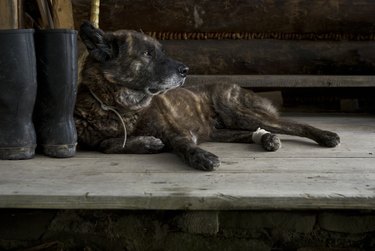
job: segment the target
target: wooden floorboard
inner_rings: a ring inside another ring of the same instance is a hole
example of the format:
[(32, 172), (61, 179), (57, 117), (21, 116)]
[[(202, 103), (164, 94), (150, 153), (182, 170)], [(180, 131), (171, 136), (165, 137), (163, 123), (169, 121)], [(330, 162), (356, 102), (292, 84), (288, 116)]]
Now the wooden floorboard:
[(265, 152), (256, 145), (240, 144), (204, 143), (202, 147), (220, 156), (223, 165), (215, 172), (204, 172), (193, 170), (171, 153), (152, 155), (108, 155), (95, 152), (79, 152), (75, 158), (67, 159), (55, 159), (39, 156), (31, 160), (21, 161), (0, 161), (0, 208), (71, 208), (94, 209), (181, 209), (204, 210), (257, 209), (375, 209), (375, 116), (332, 116), (292, 116), (293, 119), (338, 132), (343, 140), (338, 148), (323, 148), (306, 139), (282, 135), (283, 147), (277, 152)]

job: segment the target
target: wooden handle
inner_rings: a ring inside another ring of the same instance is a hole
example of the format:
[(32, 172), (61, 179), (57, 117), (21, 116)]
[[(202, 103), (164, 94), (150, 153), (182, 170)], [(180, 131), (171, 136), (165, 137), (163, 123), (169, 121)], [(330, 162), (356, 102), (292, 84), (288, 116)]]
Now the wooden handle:
[(95, 28), (99, 28), (99, 23), (100, 5), (100, 0), (92, 0), (91, 3), (91, 11), (90, 20), (93, 25)]
[(17, 29), (18, 27), (18, 0), (1, 0), (0, 3), (0, 29)]
[(54, 28), (53, 20), (52, 19), (52, 15), (51, 15), (48, 1), (44, 0), (37, 0), (37, 2), (41, 17), (42, 21), (41, 26), (43, 28)]

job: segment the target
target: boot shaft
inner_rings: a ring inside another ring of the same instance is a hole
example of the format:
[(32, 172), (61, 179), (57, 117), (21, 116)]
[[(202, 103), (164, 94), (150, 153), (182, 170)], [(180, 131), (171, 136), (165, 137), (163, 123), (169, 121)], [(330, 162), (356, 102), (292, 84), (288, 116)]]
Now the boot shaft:
[(30, 119), (32, 115), (32, 109), (34, 105), (37, 85), (36, 78), (36, 67), (34, 43), (33, 35), (34, 30), (28, 29), (23, 30), (0, 30), (0, 82), (1, 88), (0, 111), (1, 114), (7, 114), (6, 118), (1, 119), (6, 123), (10, 122), (3, 119), (7, 119), (12, 121), (22, 119), (20, 120)]
[(36, 95), (37, 88), (35, 50), (34, 45), (34, 30), (0, 30), (0, 121), (0, 159), (27, 159), (33, 157), (36, 141), (35, 132), (32, 120), (32, 116)]
[[(77, 32), (73, 30), (61, 29), (54, 29), (52, 30), (40, 30), (35, 32), (35, 39), (37, 59), (38, 83), (38, 94), (37, 105), (44, 108), (37, 111), (40, 115), (51, 119), (66, 118), (68, 114), (72, 114), (74, 110), (75, 100), (77, 89), (78, 68), (77, 61)], [(51, 114), (48, 110), (51, 106), (57, 108)]]
[(70, 157), (74, 155), (77, 138), (76, 130), (73, 115), (77, 91), (78, 67), (77, 44), (77, 32), (73, 30), (58, 29), (52, 30), (44, 30), (36, 31), (35, 35), (38, 81), (38, 88), (37, 99), (34, 112), (34, 120), (36, 128), (38, 143), (38, 147), (40, 146), (45, 154), (54, 157)]

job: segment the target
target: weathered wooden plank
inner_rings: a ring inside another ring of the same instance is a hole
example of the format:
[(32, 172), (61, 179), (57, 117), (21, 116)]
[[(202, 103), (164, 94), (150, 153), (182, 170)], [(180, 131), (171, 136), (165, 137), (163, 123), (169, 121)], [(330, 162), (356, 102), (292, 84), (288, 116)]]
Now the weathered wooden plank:
[(190, 74), (213, 74), (222, 75), (241, 74), (282, 75), (286, 74), (327, 75), (375, 75), (375, 47), (373, 41), (302, 41), (280, 40), (226, 40), (182, 41), (161, 41), (170, 56), (183, 62), (190, 67)]
[(0, 29), (17, 29), (18, 27), (18, 0), (4, 0), (0, 1)]
[(207, 173), (191, 169), (173, 154), (141, 155), (108, 155), (92, 152), (78, 153), (77, 157), (70, 159), (56, 159), (39, 156), (29, 161), (0, 161), (0, 208), (42, 208), (129, 209), (180, 209), (203, 210), (254, 209), (373, 209), (375, 205), (375, 148), (373, 144), (375, 137), (375, 117), (332, 116), (294, 117), (298, 120), (329, 129), (335, 129), (341, 134), (343, 142), (339, 147), (330, 149), (318, 147), (310, 142), (285, 140), (284, 147), (275, 153), (266, 153), (254, 145), (236, 144), (219, 144), (207, 143), (202, 147), (220, 155), (223, 164), (217, 171)]
[[(143, 197), (119, 196), (100, 196), (90, 195), (86, 193), (75, 196), (37, 196), (39, 197), (24, 195), (16, 196), (1, 196), (2, 204), (6, 204), (8, 208), (23, 208), (28, 209), (32, 208), (45, 209), (106, 209), (149, 210), (248, 210), (256, 209), (261, 210), (294, 210), (315, 210), (324, 209), (371, 210), (375, 207), (374, 198), (370, 196), (358, 197), (357, 196), (347, 197), (339, 193), (334, 194), (328, 197), (323, 197), (315, 195), (305, 194), (303, 198), (292, 196), (284, 196), (270, 197), (254, 195), (253, 197), (237, 197), (221, 193), (214, 197), (203, 196), (205, 194), (185, 196), (181, 195), (147, 196)], [(243, 203), (236, 203), (239, 199)]]
[[(210, 151), (223, 158), (229, 159), (232, 158), (264, 158), (268, 159), (273, 158), (367, 158), (375, 158), (375, 122), (375, 116), (346, 115), (345, 117), (334, 114), (325, 114), (327, 115), (293, 116), (281, 116), (301, 123), (309, 124), (323, 129), (337, 132), (341, 138), (341, 144), (335, 148), (323, 148), (319, 146), (311, 140), (303, 138), (285, 135), (279, 135), (283, 144), (282, 148), (275, 152), (265, 152), (259, 145), (251, 144), (242, 144), (228, 143), (224, 144), (210, 143), (201, 144), (202, 148)], [(117, 159), (117, 155), (109, 155), (97, 153), (101, 159), (106, 158), (110, 158), (116, 163)], [(159, 155), (145, 156), (143, 158), (155, 159), (155, 162), (164, 162), (164, 156), (159, 160)], [(83, 152), (80, 157), (93, 158), (92, 154), (88, 152)], [(130, 162), (138, 157), (130, 155)]]
[[(375, 32), (375, 2), (371, 0), (354, 1), (350, 0), (331, 0), (327, 1), (319, 0), (315, 1), (307, 0), (259, 0), (255, 1), (249, 0), (208, 1), (156, 0), (144, 0), (132, 1), (115, 0), (111, 1), (102, 1), (101, 8), (100, 26), (105, 30), (130, 29), (149, 31), (165, 31), (178, 32), (182, 31), (235, 32), (247, 31), (254, 32), (282, 32), (286, 33), (299, 32), (348, 32), (359, 33)], [(90, 0), (73, 0), (74, 11), (77, 25), (84, 19), (89, 20), (88, 16), (90, 12)]]
[[(130, 155), (107, 155), (102, 158), (101, 154), (91, 152), (89, 153), (79, 153), (74, 159), (68, 160), (59, 160), (49, 159), (43, 156), (38, 156), (32, 160), (28, 160), (27, 167), (23, 161), (2, 161), (2, 176), (0, 185), (9, 184), (11, 180), (20, 180), (26, 177), (38, 179), (41, 182), (48, 182), (48, 177), (52, 181), (57, 180), (61, 180), (62, 184), (65, 182), (79, 184), (85, 180), (95, 179), (102, 176), (103, 182), (111, 181), (105, 177), (114, 175), (125, 176), (134, 174), (148, 176), (148, 175), (167, 174), (179, 176), (189, 173), (194, 175), (205, 175), (207, 174), (190, 168), (177, 157), (170, 153), (164, 153), (152, 156)], [(359, 158), (336, 158), (335, 156), (311, 157), (305, 156), (299, 157), (300, 152), (297, 152), (295, 156), (288, 155), (284, 157), (280, 156), (272, 156), (272, 152), (267, 155), (257, 152), (248, 154), (247, 149), (235, 146), (234, 150), (243, 152), (234, 155), (228, 154), (228, 146), (233, 147), (233, 145), (226, 146), (227, 153), (221, 152), (225, 144), (214, 143), (219, 148), (216, 151), (214, 147), (204, 148), (220, 155), (222, 162), (222, 166), (213, 173), (229, 174), (246, 173), (259, 174), (266, 173), (275, 175), (279, 174), (292, 174), (301, 173), (304, 175), (312, 175), (318, 173), (324, 174), (326, 173), (349, 174), (359, 172), (374, 172), (375, 157)], [(357, 165), (359, 159), (363, 160), (363, 165)], [(65, 190), (71, 190), (67, 186)], [(77, 179), (73, 177), (77, 174)], [(90, 186), (95, 184), (87, 184)], [(316, 159), (320, 161), (313, 161)]]
[[(318, 207), (330, 208), (334, 205), (338, 208), (369, 208), (375, 205), (374, 185), (375, 175), (373, 163), (361, 161), (361, 168), (356, 158), (341, 163), (330, 158), (329, 165), (340, 166), (348, 172), (311, 171), (315, 167), (327, 165), (327, 160), (313, 159), (309, 161), (305, 160), (289, 163), (290, 171), (279, 170), (277, 166), (283, 166), (283, 162), (274, 163), (273, 169), (255, 172), (250, 171), (252, 167), (257, 165), (256, 161), (241, 163), (249, 165), (249, 172), (219, 172), (205, 173), (192, 171), (181, 173), (155, 173), (150, 171), (130, 173), (112, 172), (106, 168), (91, 166), (84, 167), (90, 170), (91, 174), (81, 168), (69, 167), (59, 168), (53, 167), (49, 170), (36, 170), (30, 171), (30, 167), (8, 167), (16, 170), (9, 172), (5, 167), (0, 182), (0, 206), (5, 207), (80, 208), (114, 208), (137, 209), (247, 209), (263, 207), (268, 209), (284, 207), (309, 209)], [(293, 204), (288, 204), (283, 198), (292, 198)], [(29, 198), (28, 204), (23, 204), (24, 198)], [(229, 168), (230, 164), (224, 164), (224, 169)], [(311, 170), (307, 172), (301, 168)]]
[(74, 23), (72, 5), (71, 0), (52, 0), (53, 16), (53, 20), (55, 28), (75, 29), (74, 28)]
[(375, 87), (375, 76), (367, 75), (290, 75), (189, 75), (186, 81), (186, 85), (218, 84), (218, 83), (231, 84), (235, 83), (243, 87), (258, 87), (263, 88), (286, 87)]
[[(336, 148), (323, 148), (319, 146), (314, 142), (310, 140), (302, 138), (283, 135), (279, 136), (282, 142), (282, 148), (275, 152), (268, 152), (263, 150), (259, 145), (253, 144), (245, 144), (227, 143), (223, 144), (211, 143), (207, 143), (201, 144), (201, 147), (219, 156), (224, 159), (239, 158), (248, 158), (252, 159), (257, 158), (263, 158), (267, 159), (276, 158), (292, 159), (299, 158), (334, 158), (338, 159), (357, 158), (371, 158), (375, 160), (375, 145), (372, 143), (375, 142), (375, 133), (364, 129), (363, 134), (352, 132), (346, 132), (336, 128), (332, 128), (331, 130), (335, 130), (341, 137), (341, 144)], [(160, 162), (165, 162), (165, 158), (171, 158), (163, 155), (154, 155), (152, 156), (144, 156), (147, 166), (152, 166), (153, 161), (157, 163)], [(117, 164), (122, 161), (122, 157), (115, 155), (104, 155), (97, 153), (98, 158), (112, 160), (111, 164)], [(140, 166), (142, 162), (138, 163), (139, 156), (135, 155), (135, 156), (132, 155), (126, 158), (130, 161), (136, 161)], [(97, 158), (91, 153), (83, 153), (82, 157), (93, 158)], [(174, 170), (175, 163), (171, 163), (171, 170)], [(375, 128), (375, 122), (371, 125)], [(322, 127), (325, 129), (331, 129), (327, 127)], [(360, 126), (358, 130), (362, 130)], [(52, 165), (55, 162), (51, 161)]]

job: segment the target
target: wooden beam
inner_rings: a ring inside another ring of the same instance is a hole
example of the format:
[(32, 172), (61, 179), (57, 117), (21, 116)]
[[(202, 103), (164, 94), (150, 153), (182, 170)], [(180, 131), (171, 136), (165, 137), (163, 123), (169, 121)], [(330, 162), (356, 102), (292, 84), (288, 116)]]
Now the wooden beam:
[(52, 0), (52, 5), (53, 19), (55, 27), (56, 28), (74, 29), (74, 23), (72, 5), (71, 0)]
[(375, 41), (312, 41), (272, 40), (263, 40), (199, 40), (189, 41), (179, 40), (161, 41), (168, 55), (186, 64), (190, 69), (190, 74), (217, 75), (242, 74), (247, 75), (251, 74), (270, 75), (291, 75), (295, 74), (312, 75), (375, 75)]
[(1, 0), (0, 3), (0, 29), (17, 29), (18, 27), (18, 0)]
[(186, 81), (186, 85), (192, 85), (215, 84), (221, 83), (226, 84), (237, 84), (243, 87), (255, 88), (273, 88), (296, 87), (369, 87), (375, 87), (375, 76), (353, 75), (348, 76), (330, 75), (189, 75)]

